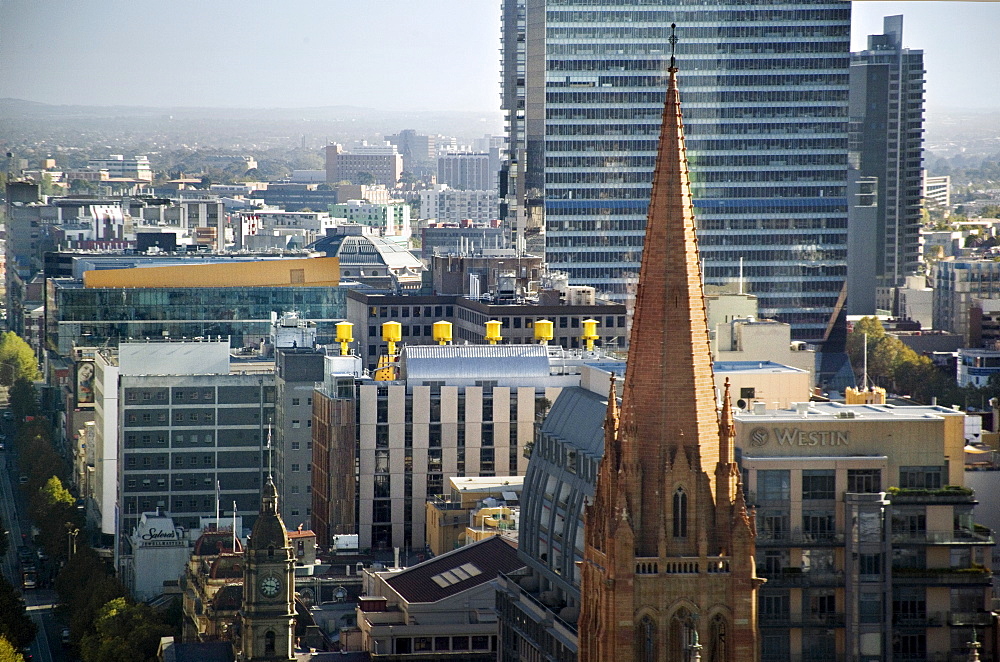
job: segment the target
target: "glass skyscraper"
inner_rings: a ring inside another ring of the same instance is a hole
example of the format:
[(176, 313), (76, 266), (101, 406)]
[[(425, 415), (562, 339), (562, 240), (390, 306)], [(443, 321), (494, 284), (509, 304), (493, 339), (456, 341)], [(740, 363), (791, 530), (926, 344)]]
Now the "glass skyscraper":
[(569, 273), (572, 283), (592, 285), (618, 299), (627, 299), (638, 272), (648, 200), (669, 64), (671, 23), (677, 23), (677, 60), (705, 280), (709, 284), (738, 283), (742, 267), (744, 291), (760, 297), (760, 313), (792, 324), (796, 339), (820, 339), (837, 307), (846, 278), (848, 85), (850, 60), (850, 2), (804, 2), (668, 2), (664, 0), (504, 0), (512, 18), (523, 5), (523, 33), (508, 29), (504, 36), (505, 109), (515, 129), (509, 146), (523, 176), (518, 202), (531, 215), (544, 211), (546, 257), (551, 267)]

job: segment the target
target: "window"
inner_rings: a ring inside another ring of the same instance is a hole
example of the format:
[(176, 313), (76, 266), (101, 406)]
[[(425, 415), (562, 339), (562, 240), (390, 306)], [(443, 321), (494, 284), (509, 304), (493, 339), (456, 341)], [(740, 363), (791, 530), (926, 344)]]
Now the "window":
[(292, 428), (296, 429), (301, 428), (301, 421), (299, 420), (292, 420)]
[(881, 491), (881, 471), (878, 469), (857, 469), (853, 470), (848, 470), (848, 492), (855, 493), (875, 493)]
[(687, 498), (686, 494), (682, 488), (678, 488), (674, 494), (673, 499), (673, 537), (687, 537), (687, 520), (688, 516), (687, 509)]
[(921, 587), (901, 587), (893, 589), (892, 619), (894, 625), (922, 624), (926, 616), (926, 608), (925, 589)]
[(892, 641), (893, 649), (893, 659), (902, 661), (909, 660), (926, 660), (926, 633), (913, 633), (909, 634), (899, 633), (895, 633)]
[(765, 539), (771, 539), (778, 540), (787, 538), (790, 528), (789, 516), (787, 512), (779, 509), (762, 509), (758, 511), (758, 526), (759, 536)]
[(834, 470), (804, 470), (802, 473), (802, 500), (831, 500), (835, 499), (835, 481)]
[(882, 555), (878, 553), (874, 554), (869, 554), (861, 553), (859, 556), (859, 571), (861, 575), (870, 575), (877, 576), (881, 574), (882, 570)]
[(834, 534), (834, 514), (832, 510), (803, 510), (803, 531), (809, 540), (827, 540), (832, 538)]
[(292, 398), (291, 403), (292, 406), (298, 406), (300, 403), (300, 399), (298, 398)]
[(773, 501), (777, 501), (786, 502), (790, 501), (790, 474), (789, 470), (762, 470), (757, 472), (757, 494), (758, 500), (762, 502)]
[(290, 487), (291, 493), (291, 494), (295, 495), (299, 494), (300, 489), (298, 485), (293, 485)]
[(788, 617), (789, 613), (790, 600), (788, 591), (774, 591), (773, 593), (760, 595), (759, 602), (760, 613), (762, 617), (770, 617), (771, 619)]
[(300, 470), (300, 465), (297, 463), (292, 463), (291, 467), (291, 471), (294, 472), (299, 472)]
[(291, 444), (291, 450), (299, 450), (300, 448), (300, 442), (296, 441), (292, 441)]
[(939, 489), (942, 485), (943, 467), (937, 466), (905, 466), (900, 468), (900, 474), (899, 485), (901, 488), (934, 489)]

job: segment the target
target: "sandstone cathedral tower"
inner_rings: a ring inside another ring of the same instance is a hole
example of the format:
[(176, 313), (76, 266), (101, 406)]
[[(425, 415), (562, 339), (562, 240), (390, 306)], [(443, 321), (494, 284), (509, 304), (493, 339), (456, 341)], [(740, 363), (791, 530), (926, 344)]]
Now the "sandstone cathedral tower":
[(585, 515), (585, 552), (581, 571), (580, 662), (614, 661), (659, 662), (753, 662), (759, 659), (757, 632), (757, 588), (762, 582), (754, 572), (755, 530), (747, 511), (734, 449), (734, 428), (727, 382), (721, 413), (717, 411), (707, 325), (675, 63), (672, 57), (647, 223), (622, 401), (619, 412), (612, 387), (605, 424), (605, 447), (594, 498)]

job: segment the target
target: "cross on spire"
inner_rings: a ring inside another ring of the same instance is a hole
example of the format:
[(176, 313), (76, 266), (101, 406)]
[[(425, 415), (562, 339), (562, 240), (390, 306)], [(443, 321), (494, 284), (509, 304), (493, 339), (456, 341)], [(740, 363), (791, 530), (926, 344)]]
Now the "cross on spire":
[(670, 65), (670, 69), (672, 70), (676, 69), (675, 52), (676, 45), (677, 41), (676, 30), (676, 24), (672, 22), (671, 27), (671, 34), (668, 41), (669, 41), (671, 54)]

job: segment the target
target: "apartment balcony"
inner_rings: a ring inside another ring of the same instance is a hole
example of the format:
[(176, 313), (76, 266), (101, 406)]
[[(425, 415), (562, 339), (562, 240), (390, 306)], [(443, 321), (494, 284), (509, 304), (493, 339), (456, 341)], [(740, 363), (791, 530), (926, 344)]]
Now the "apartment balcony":
[(973, 489), (955, 486), (947, 486), (943, 488), (900, 488), (892, 487), (887, 490), (893, 504), (961, 504), (976, 503)]
[(760, 627), (797, 628), (806, 628), (815, 627), (826, 628), (845, 627), (845, 614), (841, 613), (813, 614), (772, 614), (758, 613), (758, 623)]
[(930, 545), (934, 544), (961, 545), (994, 545), (995, 541), (990, 529), (977, 524), (974, 530), (965, 529), (942, 532), (894, 532), (891, 537), (893, 545)]
[(815, 533), (805, 532), (797, 529), (792, 531), (758, 531), (756, 542), (756, 547), (809, 547), (842, 546), (844, 542), (844, 534), (840, 533), (826, 532)]
[(802, 572), (797, 568), (787, 568), (780, 572), (760, 575), (767, 579), (766, 588), (791, 588), (844, 586), (844, 573), (839, 571), (835, 572)]
[(992, 585), (992, 574), (989, 569), (981, 567), (974, 567), (970, 568), (934, 568), (928, 569), (892, 568), (893, 584), (908, 585), (938, 586), (975, 585)]
[(941, 627), (948, 623), (947, 613), (935, 612), (934, 613), (910, 614), (894, 613), (892, 616), (892, 623), (894, 627), (903, 628), (921, 629), (929, 627)]

